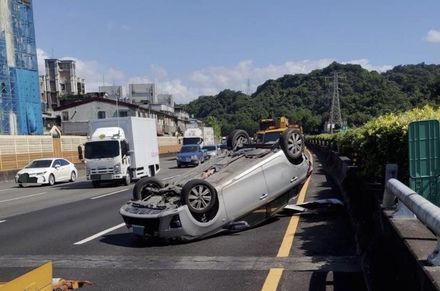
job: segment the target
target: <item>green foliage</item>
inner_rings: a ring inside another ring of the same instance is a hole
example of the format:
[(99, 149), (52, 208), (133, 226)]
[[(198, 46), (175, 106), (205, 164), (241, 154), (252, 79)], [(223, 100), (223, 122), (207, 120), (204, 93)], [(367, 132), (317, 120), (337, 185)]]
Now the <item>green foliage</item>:
[(382, 74), (375, 71), (368, 71), (357, 65), (333, 63), (322, 70), (315, 70), (308, 74), (286, 75), (276, 80), (269, 80), (258, 87), (256, 92), (251, 96), (233, 90), (225, 90), (214, 96), (202, 96), (186, 105), (185, 109), (197, 118), (205, 119), (209, 116), (215, 117), (220, 125), (222, 135), (226, 135), (235, 128), (242, 128), (253, 134), (258, 128), (258, 120), (263, 117), (286, 115), (290, 122), (300, 124), (303, 128), (305, 133), (317, 133), (322, 131), (324, 124), (329, 118), (332, 91), (331, 82), (328, 78), (336, 71), (342, 75), (340, 101), (342, 118), (347, 121), (348, 127), (359, 127), (375, 117), (389, 113), (399, 113), (419, 105), (430, 104), (440, 104), (440, 65), (427, 65), (423, 64), (398, 66)]
[(213, 116), (211, 115), (207, 117), (205, 123), (206, 121), (207, 126), (212, 127), (214, 132), (214, 136), (217, 141), (219, 141), (221, 137), (221, 126), (217, 119)]
[(319, 141), (326, 141), (328, 145), (338, 149), (341, 154), (351, 157), (356, 153), (358, 157), (360, 171), (364, 176), (371, 177), (383, 177), (385, 164), (390, 163), (397, 163), (399, 166), (399, 177), (402, 181), (408, 179), (408, 126), (410, 122), (418, 120), (436, 119), (440, 120), (440, 109), (436, 106), (426, 105), (420, 108), (416, 108), (400, 114), (396, 114), (392, 113), (381, 116), (368, 122), (362, 127), (331, 135), (329, 134), (323, 134), (316, 136), (310, 136), (309, 139)]

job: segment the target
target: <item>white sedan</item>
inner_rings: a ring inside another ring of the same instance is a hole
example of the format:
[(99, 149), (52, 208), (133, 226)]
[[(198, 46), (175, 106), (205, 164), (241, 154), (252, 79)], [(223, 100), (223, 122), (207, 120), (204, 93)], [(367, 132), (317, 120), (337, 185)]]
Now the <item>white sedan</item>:
[(45, 159), (38, 159), (34, 160), (16, 174), (15, 179), (16, 183), (21, 187), (25, 184), (29, 183), (53, 185), (57, 182), (66, 181), (75, 181), (78, 175), (78, 171), (74, 165), (74, 164), (67, 160), (62, 158), (47, 158)]

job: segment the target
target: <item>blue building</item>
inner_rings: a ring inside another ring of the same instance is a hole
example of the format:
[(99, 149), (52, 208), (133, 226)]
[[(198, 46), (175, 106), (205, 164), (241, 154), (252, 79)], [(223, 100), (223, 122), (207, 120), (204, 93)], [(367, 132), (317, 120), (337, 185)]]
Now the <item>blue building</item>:
[(33, 19), (32, 0), (0, 0), (0, 134), (20, 134), (24, 135), (33, 134), (43, 134), (43, 129), (42, 114), (39, 87), (39, 81), (36, 50), (34, 24)]

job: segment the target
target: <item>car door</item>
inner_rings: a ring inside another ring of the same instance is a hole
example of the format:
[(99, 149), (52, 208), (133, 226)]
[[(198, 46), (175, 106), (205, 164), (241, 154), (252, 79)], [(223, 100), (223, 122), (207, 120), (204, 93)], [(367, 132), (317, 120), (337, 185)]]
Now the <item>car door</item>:
[(263, 169), (264, 175), (268, 189), (269, 194), (269, 198), (272, 199), (284, 192), (290, 188), (292, 188), (291, 184), (295, 182), (299, 177), (297, 172), (290, 162), (286, 159), (284, 155), (279, 153), (276, 154), (263, 165)]
[(59, 159), (61, 160), (61, 171), (63, 176), (63, 180), (69, 180), (70, 178), (71, 169), (70, 164), (67, 160), (63, 159)]
[[(240, 173), (233, 179), (231, 183), (225, 186), (222, 190), (223, 197), (226, 211), (230, 219), (237, 219), (249, 213), (265, 204), (268, 197), (268, 191), (264, 177), (262, 167), (260, 166)], [(263, 214), (265, 217), (265, 211)]]

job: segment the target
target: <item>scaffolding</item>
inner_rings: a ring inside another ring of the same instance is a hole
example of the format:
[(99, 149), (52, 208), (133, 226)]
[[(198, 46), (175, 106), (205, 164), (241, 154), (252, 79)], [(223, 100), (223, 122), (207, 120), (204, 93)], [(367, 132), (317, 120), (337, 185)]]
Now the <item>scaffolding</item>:
[(38, 71), (32, 5), (32, 0), (0, 0), (0, 123), (0, 134), (42, 134), (43, 130)]

